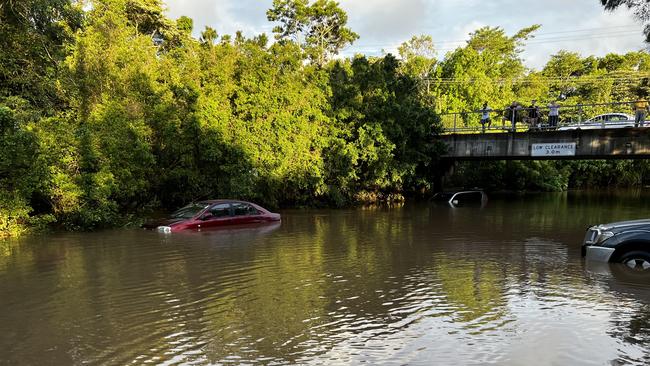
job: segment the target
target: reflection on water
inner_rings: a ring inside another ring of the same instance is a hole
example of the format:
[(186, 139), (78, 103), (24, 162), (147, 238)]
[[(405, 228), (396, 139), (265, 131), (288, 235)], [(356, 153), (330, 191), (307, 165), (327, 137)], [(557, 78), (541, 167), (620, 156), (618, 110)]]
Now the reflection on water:
[(59, 234), (0, 244), (0, 364), (144, 364), (243, 364), (381, 364), (639, 364), (650, 363), (650, 278), (631, 278), (617, 266), (593, 267), (580, 259), (579, 243), (588, 224), (647, 216), (649, 206), (642, 193), (620, 193), (616, 195), (579, 193), (516, 197), (492, 197), (487, 207), (450, 208), (421, 203), (393, 209), (286, 211), (279, 225), (166, 235), (132, 229), (88, 234)]

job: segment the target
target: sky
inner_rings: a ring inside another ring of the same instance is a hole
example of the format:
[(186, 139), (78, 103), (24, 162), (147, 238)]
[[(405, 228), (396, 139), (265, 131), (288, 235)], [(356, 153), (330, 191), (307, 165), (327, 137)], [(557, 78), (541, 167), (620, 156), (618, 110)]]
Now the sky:
[[(620, 9), (614, 12), (606, 12), (602, 7), (599, 0), (362, 0), (339, 0), (340, 5), (348, 14), (350, 28), (360, 35), (360, 39), (343, 51), (342, 56), (350, 56), (358, 53), (375, 56), (390, 52), (396, 54), (398, 45), (414, 36), (426, 34), (432, 36), (440, 59), (449, 51), (465, 44), (469, 33), (483, 26), (500, 26), (510, 35), (525, 27), (535, 24), (541, 24), (542, 28), (536, 32), (536, 38), (529, 41), (522, 55), (527, 66), (539, 70), (552, 55), (563, 49), (580, 53), (584, 56), (593, 55), (600, 56), (610, 53), (623, 53), (646, 48), (642, 31), (643, 27), (628, 9)], [(272, 34), (273, 24), (266, 19), (266, 10), (272, 6), (272, 0), (165, 0), (169, 17), (176, 19), (184, 14), (194, 19), (196, 36), (207, 26), (215, 28), (220, 35), (233, 34), (239, 29), (248, 37), (263, 33)]]

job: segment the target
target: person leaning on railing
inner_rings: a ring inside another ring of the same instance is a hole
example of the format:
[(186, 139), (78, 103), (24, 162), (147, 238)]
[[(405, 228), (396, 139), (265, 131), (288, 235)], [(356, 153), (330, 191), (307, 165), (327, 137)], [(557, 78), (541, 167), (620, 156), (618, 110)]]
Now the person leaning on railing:
[(487, 102), (484, 102), (484, 103), (480, 111), (481, 115), (481, 122), (480, 122), (482, 126), (482, 133), (485, 133), (486, 127), (485, 128), (486, 123), (488, 125), (488, 129), (490, 129), (491, 125), (490, 112), (493, 110), (489, 107)]
[(635, 127), (644, 126), (645, 119), (648, 111), (650, 111), (650, 105), (645, 98), (641, 97), (640, 99), (634, 102), (635, 120)]

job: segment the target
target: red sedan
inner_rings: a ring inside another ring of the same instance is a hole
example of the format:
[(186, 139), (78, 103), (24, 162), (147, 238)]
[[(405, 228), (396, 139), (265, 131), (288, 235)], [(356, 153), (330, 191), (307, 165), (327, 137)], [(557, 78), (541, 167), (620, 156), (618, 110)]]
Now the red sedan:
[(228, 200), (210, 200), (190, 204), (182, 208), (171, 214), (169, 218), (144, 224), (143, 227), (149, 229), (155, 229), (161, 232), (167, 233), (176, 232), (184, 230), (197, 230), (225, 226), (275, 222), (282, 220), (280, 214), (273, 213), (256, 204), (242, 201)]

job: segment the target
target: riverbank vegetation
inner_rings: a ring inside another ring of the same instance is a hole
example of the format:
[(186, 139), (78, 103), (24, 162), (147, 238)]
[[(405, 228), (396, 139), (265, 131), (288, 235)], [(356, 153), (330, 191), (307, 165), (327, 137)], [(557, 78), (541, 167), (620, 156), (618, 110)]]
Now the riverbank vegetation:
[[(394, 199), (430, 191), (439, 148), (429, 138), (441, 129), (441, 113), (478, 109), (484, 100), (499, 109), (513, 100), (549, 100), (562, 93), (571, 102), (605, 102), (631, 98), (639, 89), (638, 75), (649, 72), (650, 56), (643, 52), (597, 58), (562, 52), (554, 56), (541, 72), (527, 69), (518, 55), (539, 27), (531, 26), (510, 37), (500, 28), (485, 27), (471, 34), (467, 45), (444, 55), (437, 55), (431, 36), (417, 36), (401, 45), (399, 55), (339, 57), (340, 50), (360, 37), (347, 27), (347, 16), (334, 1), (275, 0), (267, 18), (278, 25), (273, 35), (220, 35), (211, 27), (195, 33), (192, 18), (168, 19), (161, 0), (99, 0), (80, 2), (68, 0), (26, 0), (0, 3), (0, 167), (0, 233), (16, 235), (28, 227), (58, 226), (67, 229), (95, 229), (128, 223), (145, 210), (160, 206), (170, 208), (198, 199), (228, 197), (254, 200), (270, 207), (316, 205), (339, 206), (367, 200)], [(464, 165), (455, 179), (461, 184), (527, 189), (558, 190), (566, 187), (610, 183), (638, 183), (646, 163), (585, 163), (524, 162)]]

